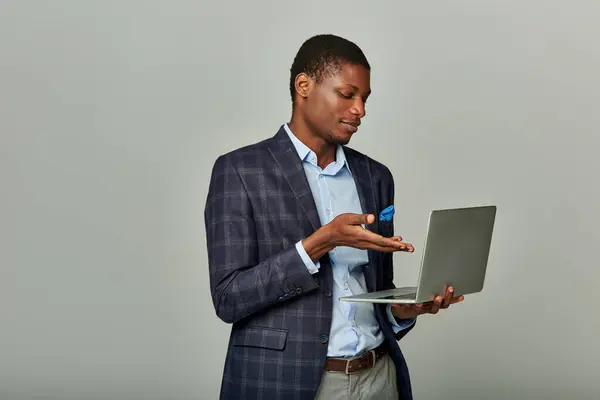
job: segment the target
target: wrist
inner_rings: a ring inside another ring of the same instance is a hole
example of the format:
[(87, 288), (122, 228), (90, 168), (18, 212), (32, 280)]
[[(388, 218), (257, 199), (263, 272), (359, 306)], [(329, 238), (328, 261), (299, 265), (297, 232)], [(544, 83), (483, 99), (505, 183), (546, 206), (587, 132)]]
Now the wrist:
[(311, 235), (303, 240), (302, 241), (302, 245), (307, 253), (311, 260), (315, 261), (319, 259), (335, 247), (333, 236), (329, 227), (326, 225), (317, 230)]
[(328, 251), (330, 251), (337, 247), (337, 240), (332, 229), (330, 224), (327, 224), (318, 229), (316, 233), (320, 236), (321, 240), (327, 245)]

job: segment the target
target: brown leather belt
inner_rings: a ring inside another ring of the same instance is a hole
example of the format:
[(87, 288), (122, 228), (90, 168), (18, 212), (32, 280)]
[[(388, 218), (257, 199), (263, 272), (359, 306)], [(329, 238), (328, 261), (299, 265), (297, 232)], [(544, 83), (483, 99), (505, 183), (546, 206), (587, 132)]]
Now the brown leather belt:
[(325, 370), (328, 371), (344, 372), (348, 374), (356, 372), (370, 368), (374, 366), (376, 362), (388, 353), (388, 349), (385, 340), (380, 346), (367, 352), (363, 355), (355, 358), (327, 358), (325, 365)]

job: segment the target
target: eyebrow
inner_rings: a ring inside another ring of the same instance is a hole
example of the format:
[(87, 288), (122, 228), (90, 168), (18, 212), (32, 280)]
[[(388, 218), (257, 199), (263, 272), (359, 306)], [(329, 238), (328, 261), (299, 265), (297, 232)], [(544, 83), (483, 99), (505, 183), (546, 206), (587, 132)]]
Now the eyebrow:
[[(350, 84), (347, 85), (351, 86), (355, 91), (359, 91), (359, 88), (354, 85)], [(370, 88), (365, 94), (366, 96), (370, 96), (372, 92)]]

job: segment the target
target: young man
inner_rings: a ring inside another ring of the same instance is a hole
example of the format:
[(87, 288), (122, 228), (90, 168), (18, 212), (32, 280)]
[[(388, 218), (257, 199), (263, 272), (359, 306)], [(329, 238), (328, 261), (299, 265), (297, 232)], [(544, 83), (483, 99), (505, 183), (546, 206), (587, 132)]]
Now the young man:
[(363, 303), (340, 303), (338, 297), (394, 287), (392, 257), (394, 251), (413, 251), (413, 247), (393, 234), (393, 222), (387, 218), (380, 220), (380, 213), (394, 204), (394, 182), (389, 169), (382, 164), (346, 146), (365, 115), (365, 105), (370, 93), (370, 66), (360, 48), (346, 39), (332, 35), (317, 35), (307, 40), (298, 51), (291, 69), (290, 86), (293, 108), (291, 122), (283, 125), (273, 137), (218, 157), (212, 172), (205, 213), (211, 292), (217, 315), (232, 326), (221, 388), (221, 399), (329, 399), (412, 399), (408, 369), (397, 342), (414, 327), (418, 314), (434, 313), (464, 299), (452, 296), (452, 289), (431, 303), (415, 305), (375, 305)]

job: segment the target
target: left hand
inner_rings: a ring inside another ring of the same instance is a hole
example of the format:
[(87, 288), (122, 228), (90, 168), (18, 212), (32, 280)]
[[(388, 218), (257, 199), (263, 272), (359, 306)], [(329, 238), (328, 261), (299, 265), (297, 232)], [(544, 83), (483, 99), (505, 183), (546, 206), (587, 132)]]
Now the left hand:
[(453, 296), (454, 288), (450, 285), (446, 290), (445, 296), (438, 296), (431, 302), (411, 304), (392, 304), (391, 307), (392, 314), (396, 317), (402, 319), (413, 318), (423, 314), (437, 314), (440, 309), (447, 309), (450, 305), (464, 301), (464, 296)]

